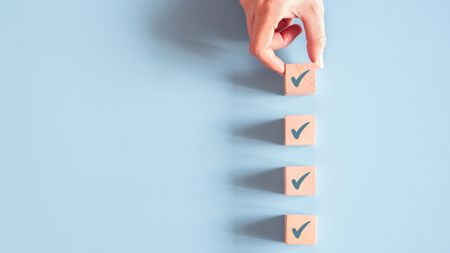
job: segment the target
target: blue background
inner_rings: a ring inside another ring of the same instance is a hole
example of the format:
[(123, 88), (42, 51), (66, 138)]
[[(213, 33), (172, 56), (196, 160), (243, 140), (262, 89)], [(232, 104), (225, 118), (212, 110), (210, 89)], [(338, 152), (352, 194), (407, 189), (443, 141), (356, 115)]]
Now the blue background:
[[(318, 93), (310, 97), (282, 97), (282, 78), (266, 70), (248, 54), (244, 17), (237, 0), (134, 0), (122, 1), (54, 0), (34, 1), (1, 1), (0, 10), (0, 252), (240, 252), (319, 252), (324, 253), (349, 252), (450, 252), (448, 229), (450, 225), (450, 148), (450, 74), (447, 61), (450, 56), (449, 1), (359, 1), (355, 0), (325, 1), (328, 38), (324, 70), (318, 74)], [(318, 123), (318, 144), (313, 147), (286, 147), (282, 146), (282, 119), (286, 114), (316, 114)], [(316, 165), (318, 169), (318, 195), (312, 198), (282, 196), (281, 168), (286, 165)], [(288, 246), (282, 243), (283, 214), (312, 213), (318, 216), (318, 246)], [(281, 57), (292, 64), (307, 61), (303, 34), (289, 49), (280, 52)]]

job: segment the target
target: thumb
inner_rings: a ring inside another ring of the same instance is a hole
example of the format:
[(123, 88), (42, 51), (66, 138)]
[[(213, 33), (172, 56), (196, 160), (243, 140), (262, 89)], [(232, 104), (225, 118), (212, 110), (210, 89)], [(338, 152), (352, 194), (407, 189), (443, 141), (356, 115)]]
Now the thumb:
[(307, 13), (302, 17), (302, 21), (304, 25), (305, 29), (307, 45), (307, 49), (310, 60), (318, 66), (318, 67), (323, 68), (323, 55), (326, 43), (326, 39), (324, 19), (324, 11), (323, 4), (320, 2), (313, 4), (317, 6), (315, 6)]

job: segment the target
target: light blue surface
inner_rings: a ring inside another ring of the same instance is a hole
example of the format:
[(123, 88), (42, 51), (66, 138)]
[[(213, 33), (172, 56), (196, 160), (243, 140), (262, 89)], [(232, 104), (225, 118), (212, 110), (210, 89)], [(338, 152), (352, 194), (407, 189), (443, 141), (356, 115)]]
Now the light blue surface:
[[(228, 253), (319, 252), (323, 253), (450, 252), (448, 229), (450, 225), (450, 73), (448, 65), (450, 54), (450, 1), (326, 1), (328, 44), (325, 58), (326, 68), (318, 75), (318, 93), (310, 97), (282, 97), (282, 78), (265, 70), (247, 52), (243, 15), (236, 0), (70, 1), (26, 1), (1, 1), (0, 10), (0, 252), (84, 252), (157, 252)], [(281, 120), (286, 114), (315, 113), (318, 123), (318, 144), (314, 147), (285, 147), (279, 144), (282, 136)], [(315, 198), (286, 197), (281, 194), (281, 166), (315, 164), (318, 169), (318, 194)], [(282, 215), (289, 213), (312, 213), (318, 216), (318, 245), (313, 247), (287, 246), (282, 243)], [(289, 62), (303, 62), (307, 60), (303, 36), (280, 55)]]

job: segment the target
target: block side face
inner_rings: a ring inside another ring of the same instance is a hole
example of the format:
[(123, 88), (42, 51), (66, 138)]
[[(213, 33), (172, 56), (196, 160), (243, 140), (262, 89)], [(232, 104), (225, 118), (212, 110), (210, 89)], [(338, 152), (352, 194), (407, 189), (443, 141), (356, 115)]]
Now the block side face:
[(290, 195), (288, 194), (289, 190), (288, 192), (289, 184), (287, 183), (288, 179), (288, 167), (285, 167), (284, 170), (283, 180), (284, 184), (284, 194), (286, 195)]
[(289, 76), (291, 75), (290, 72), (291, 64), (287, 64), (285, 65), (284, 82), (284, 95), (290, 95), (287, 87), (289, 86), (290, 78)]
[(314, 115), (289, 115), (291, 116), (286, 116), (285, 121), (285, 145), (300, 146), (312, 145), (316, 144), (316, 123)]
[(310, 215), (286, 215), (285, 224), (285, 242), (288, 244), (293, 244), (312, 245), (316, 244), (317, 240), (317, 221), (316, 216)]
[(312, 64), (287, 64), (286, 66), (284, 79), (284, 88), (286, 96), (299, 95), (301, 96), (312, 95), (316, 92), (316, 67)]
[(316, 193), (316, 168), (312, 166), (287, 166), (285, 169), (284, 186), (285, 184), (285, 194), (289, 196), (314, 196)]
[(284, 227), (285, 227), (284, 232), (284, 239), (286, 244), (289, 244), (288, 239), (288, 232), (287, 230), (289, 226), (288, 225), (288, 215), (285, 215), (284, 218), (284, 224), (285, 222)]
[(286, 116), (284, 120), (284, 143), (285, 145), (289, 145), (289, 135), (288, 137), (289, 127), (288, 122), (291, 116)]

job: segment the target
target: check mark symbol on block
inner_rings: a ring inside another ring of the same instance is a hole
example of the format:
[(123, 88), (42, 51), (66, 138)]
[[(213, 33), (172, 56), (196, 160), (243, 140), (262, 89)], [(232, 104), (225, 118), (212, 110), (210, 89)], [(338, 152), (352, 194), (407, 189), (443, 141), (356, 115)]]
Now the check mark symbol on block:
[(306, 173), (299, 178), (298, 180), (292, 179), (292, 181), (291, 181), (294, 187), (294, 188), (298, 190), (300, 187), (305, 178), (311, 173), (309, 172)]
[(302, 132), (310, 122), (307, 122), (301, 126), (298, 130), (292, 129), (291, 128), (291, 132), (293, 136), (295, 139), (299, 139), (300, 135)]
[(312, 221), (307, 221), (309, 222), (304, 223), (298, 230), (294, 228), (292, 228), (292, 231), (294, 235), (297, 239), (300, 238), (301, 235), (303, 231), (311, 222)]
[(301, 84), (300, 83), (305, 76), (310, 70), (306, 70), (300, 74), (298, 78), (292, 77), (291, 76), (291, 80), (294, 86), (297, 87)]

